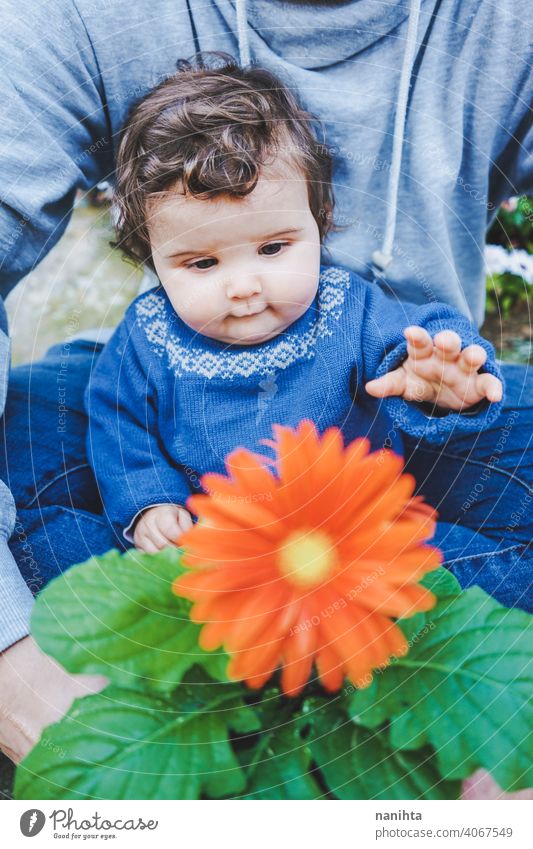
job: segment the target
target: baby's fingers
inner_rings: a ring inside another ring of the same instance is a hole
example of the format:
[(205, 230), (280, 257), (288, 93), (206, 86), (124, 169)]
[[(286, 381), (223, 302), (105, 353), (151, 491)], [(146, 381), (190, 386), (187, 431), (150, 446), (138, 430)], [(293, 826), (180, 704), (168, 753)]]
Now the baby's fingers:
[(157, 534), (165, 540), (165, 545), (174, 544), (181, 533), (182, 530), (178, 518), (179, 513), (177, 512), (173, 515), (169, 513), (165, 513), (159, 516), (155, 530)]
[(407, 341), (407, 353), (413, 360), (424, 359), (432, 356), (434, 349), (433, 341), (430, 335), (424, 328), (417, 326), (411, 326), (404, 329), (404, 335)]
[(193, 526), (192, 518), (190, 514), (187, 510), (183, 508), (178, 508), (178, 521), (181, 533), (183, 533), (188, 530)]
[(380, 398), (402, 395), (406, 387), (406, 376), (403, 368), (399, 368), (390, 372), (379, 378), (367, 382), (365, 386), (366, 391), (373, 397)]
[(484, 373), (477, 376), (476, 381), (476, 389), (482, 398), (486, 398), (492, 403), (497, 403), (502, 400), (503, 390), (501, 381), (493, 375), (488, 373)]
[(137, 548), (147, 553), (156, 553), (170, 544), (156, 529), (141, 527), (134, 533), (134, 541)]
[(481, 366), (483, 366), (487, 358), (487, 353), (481, 346), (474, 344), (467, 347), (462, 351), (458, 361), (461, 369), (467, 374), (470, 374), (478, 371)]
[(446, 360), (455, 360), (461, 352), (461, 338), (455, 331), (445, 330), (436, 334), (434, 338), (434, 345), (440, 355)]

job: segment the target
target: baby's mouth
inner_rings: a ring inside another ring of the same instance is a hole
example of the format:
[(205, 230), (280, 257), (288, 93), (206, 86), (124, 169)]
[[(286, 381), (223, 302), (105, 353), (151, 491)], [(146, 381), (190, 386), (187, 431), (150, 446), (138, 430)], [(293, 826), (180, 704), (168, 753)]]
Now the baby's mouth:
[(247, 308), (243, 310), (234, 311), (230, 316), (237, 318), (248, 318), (256, 316), (265, 311), (266, 307), (265, 305), (257, 307)]

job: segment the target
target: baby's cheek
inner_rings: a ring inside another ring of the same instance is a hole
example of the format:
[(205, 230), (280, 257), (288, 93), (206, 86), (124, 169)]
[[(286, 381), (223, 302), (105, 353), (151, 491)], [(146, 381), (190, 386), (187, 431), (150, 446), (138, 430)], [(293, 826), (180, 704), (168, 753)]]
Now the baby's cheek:
[(205, 323), (209, 318), (210, 310), (212, 309), (213, 299), (209, 294), (207, 286), (198, 285), (194, 280), (191, 282), (186, 282), (180, 281), (179, 285), (174, 285), (164, 286), (165, 290), (174, 309), (179, 316), (187, 323), (191, 325), (198, 323)]
[(194, 326), (203, 325), (222, 319), (226, 313), (215, 293), (210, 293), (206, 291), (191, 292), (187, 306), (187, 322), (196, 325)]
[(294, 287), (291, 287), (290, 296), (292, 302), (300, 311), (301, 315), (312, 302), (318, 290), (319, 276), (312, 273), (304, 273), (297, 276)]

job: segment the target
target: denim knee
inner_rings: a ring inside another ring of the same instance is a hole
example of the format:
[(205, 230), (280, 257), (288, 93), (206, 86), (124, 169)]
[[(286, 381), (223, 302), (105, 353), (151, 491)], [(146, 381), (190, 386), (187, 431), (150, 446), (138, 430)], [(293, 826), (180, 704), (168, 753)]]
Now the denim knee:
[(503, 606), (520, 608), (533, 614), (533, 583), (532, 579), (533, 559), (530, 548), (522, 545), (515, 545), (508, 548), (447, 560), (445, 565), (455, 576), (464, 590), (476, 584), (499, 601)]
[(4, 449), (0, 454), (0, 476), (12, 491), (18, 508), (26, 508), (37, 502), (43, 505), (57, 503), (98, 512), (101, 508), (96, 491), (96, 485), (87, 460), (85, 445), (87, 422), (83, 402), (84, 393), (92, 367), (102, 346), (80, 341), (52, 347), (42, 360), (13, 369), (11, 373), (3, 423), (4, 435)]
[(24, 579), (34, 595), (42, 589), (49, 581), (77, 563), (81, 563), (93, 556), (103, 554), (113, 548), (124, 549), (124, 540), (119, 539), (103, 516), (99, 516), (84, 510), (76, 510), (58, 505), (18, 511), (14, 531), (9, 541), (9, 546)]

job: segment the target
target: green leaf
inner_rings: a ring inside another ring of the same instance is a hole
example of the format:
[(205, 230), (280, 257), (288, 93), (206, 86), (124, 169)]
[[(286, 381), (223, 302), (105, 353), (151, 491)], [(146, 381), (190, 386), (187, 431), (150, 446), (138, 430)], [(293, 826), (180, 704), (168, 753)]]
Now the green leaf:
[(458, 581), (452, 573), (443, 566), (427, 574), (418, 582), (434, 593), (438, 598), (459, 595), (463, 592)]
[(296, 729), (283, 728), (261, 737), (263, 743), (257, 753), (257, 760), (251, 765), (247, 775), (248, 779), (247, 792), (238, 798), (252, 799), (291, 800), (307, 800), (319, 798), (322, 794), (316, 782), (310, 773), (311, 755), (309, 748)]
[(14, 796), (18, 799), (197, 799), (203, 794), (216, 798), (237, 794), (245, 788), (245, 776), (236, 759), (229, 741), (229, 729), (245, 732), (257, 731), (259, 724), (253, 710), (242, 702), (240, 685), (206, 682), (194, 682), (185, 683), (177, 689), (172, 700), (113, 686), (102, 693), (76, 701), (66, 717), (46, 729), (39, 743), (17, 768)]
[[(238, 798), (255, 799), (308, 800), (318, 798), (323, 794), (309, 771), (311, 766), (311, 753), (302, 733), (306, 724), (304, 718), (295, 707), (294, 700), (281, 696), (277, 688), (269, 688), (264, 694), (262, 703), (255, 707), (260, 719), (262, 729), (253, 746), (239, 752), (240, 763), (246, 769), (247, 783), (246, 793)], [(238, 749), (240, 741), (236, 740), (234, 744)]]
[[(462, 595), (463, 591), (459, 583), (453, 574), (447, 568), (442, 567), (425, 575), (420, 583), (436, 595), (440, 603), (446, 606), (453, 601), (454, 597)], [(434, 628), (434, 608), (428, 612), (415, 614), (398, 622), (408, 641), (410, 649), (421, 640)], [(398, 659), (394, 658), (392, 664), (396, 663)]]
[[(349, 701), (351, 715), (355, 721), (369, 728), (375, 728), (390, 718), (390, 739), (394, 748), (411, 750), (428, 743), (434, 746), (442, 775), (447, 778), (467, 777), (480, 767), (487, 769), (504, 790), (513, 790), (533, 786), (533, 618), (521, 610), (504, 608), (476, 586), (456, 597), (444, 598), (429, 613), (398, 622), (410, 640), (410, 651), (405, 657), (397, 659), (365, 690), (356, 691)], [(413, 639), (413, 623), (419, 629), (426, 628), (420, 639)]]
[(274, 684), (261, 691), (258, 702), (254, 703), (254, 711), (260, 721), (261, 733), (245, 738), (234, 738), (233, 747), (246, 774), (246, 790), (238, 799), (316, 799), (321, 797), (321, 790), (309, 772), (311, 764), (311, 754), (302, 735), (307, 723), (299, 709), (297, 700), (282, 695), (278, 685)]
[(32, 632), (42, 650), (55, 658), (71, 673), (98, 673), (107, 676), (113, 683), (129, 687), (138, 687), (141, 679), (152, 689), (162, 692), (170, 692), (194, 664), (201, 664), (212, 677), (223, 681), (228, 658), (223, 652), (206, 653), (197, 645), (200, 627), (189, 620), (190, 603), (172, 593), (172, 582), (183, 570), (179, 549), (168, 548), (156, 555), (150, 555), (131, 550), (122, 556), (114, 550), (72, 568), (50, 583), (38, 598), (32, 618)]
[(461, 781), (446, 781), (442, 779), (437, 768), (434, 751), (428, 746), (412, 752), (397, 751), (391, 746), (386, 730), (372, 731), (352, 723), (347, 716), (339, 717), (331, 702), (325, 701), (312, 720), (312, 736), (309, 745), (324, 781), (333, 795), (342, 800), (370, 799), (401, 800), (457, 798), (460, 792)]

